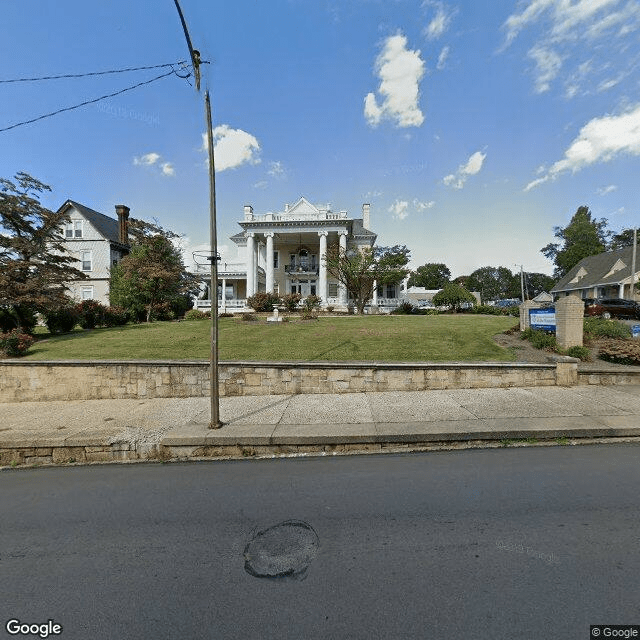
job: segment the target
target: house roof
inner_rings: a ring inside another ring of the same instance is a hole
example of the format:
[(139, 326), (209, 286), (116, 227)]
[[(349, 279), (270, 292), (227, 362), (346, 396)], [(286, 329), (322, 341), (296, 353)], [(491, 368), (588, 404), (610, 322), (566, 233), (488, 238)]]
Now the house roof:
[(118, 220), (105, 215), (75, 201), (71, 200), (67, 200), (64, 205), (60, 207), (59, 211), (68, 206), (72, 206), (82, 214), (96, 229), (102, 236), (114, 243), (121, 244), (119, 238), (119, 225)]
[[(563, 291), (578, 290), (601, 285), (617, 285), (629, 279), (631, 275), (632, 246), (618, 250), (607, 252), (585, 258), (572, 268), (552, 289), (552, 293)], [(640, 267), (640, 251), (637, 251), (637, 258), (636, 273)]]
[(372, 238), (374, 242), (378, 235), (363, 227), (363, 219), (352, 219), (352, 235), (354, 236)]

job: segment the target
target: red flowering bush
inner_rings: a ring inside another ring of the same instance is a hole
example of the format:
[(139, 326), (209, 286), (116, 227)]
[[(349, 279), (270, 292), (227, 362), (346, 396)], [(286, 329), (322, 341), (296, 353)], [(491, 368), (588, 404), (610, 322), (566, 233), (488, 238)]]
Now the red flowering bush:
[(8, 333), (4, 333), (0, 334), (0, 353), (5, 356), (19, 357), (25, 355), (28, 350), (34, 342), (34, 338), (28, 334), (20, 333), (15, 329)]

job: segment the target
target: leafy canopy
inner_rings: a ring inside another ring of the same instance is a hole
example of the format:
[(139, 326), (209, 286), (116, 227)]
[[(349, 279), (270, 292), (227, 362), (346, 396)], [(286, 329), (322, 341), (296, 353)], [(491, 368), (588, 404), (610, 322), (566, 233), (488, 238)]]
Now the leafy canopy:
[(434, 296), (432, 301), (435, 306), (443, 306), (452, 307), (456, 311), (460, 308), (463, 303), (470, 303), (475, 304), (477, 301), (473, 294), (462, 286), (455, 283), (447, 283), (445, 287)]
[(604, 252), (608, 247), (608, 240), (611, 234), (607, 227), (607, 219), (595, 220), (587, 206), (580, 206), (566, 227), (554, 227), (554, 234), (561, 242), (550, 243), (541, 249), (542, 253), (555, 264), (554, 275), (557, 279), (564, 277), (570, 270), (584, 258)]
[(0, 178), (0, 306), (13, 317), (17, 328), (29, 330), (35, 310), (43, 313), (69, 303), (67, 282), (86, 278), (85, 274), (76, 268), (77, 259), (68, 253), (62, 232), (63, 225), (69, 221), (68, 214), (49, 210), (40, 204), (40, 193), (51, 191), (51, 187), (23, 172), (15, 175), (14, 181)]
[(354, 302), (358, 313), (362, 314), (367, 301), (373, 297), (374, 281), (378, 286), (400, 282), (408, 275), (409, 271), (406, 267), (410, 257), (410, 252), (407, 247), (398, 245), (391, 247), (366, 247), (359, 249), (343, 249), (338, 245), (331, 245), (323, 257), (329, 274), (343, 284)]
[(427, 289), (440, 289), (446, 285), (451, 279), (451, 273), (448, 267), (442, 263), (428, 263), (418, 267), (411, 275), (408, 282), (408, 286), (423, 287)]
[(517, 281), (517, 297), (520, 297), (520, 291), (519, 276), (515, 277), (510, 270), (502, 266), (497, 267), (487, 266), (475, 270), (466, 280), (464, 284), (467, 290), (480, 292), (482, 303), (493, 300), (510, 297)]

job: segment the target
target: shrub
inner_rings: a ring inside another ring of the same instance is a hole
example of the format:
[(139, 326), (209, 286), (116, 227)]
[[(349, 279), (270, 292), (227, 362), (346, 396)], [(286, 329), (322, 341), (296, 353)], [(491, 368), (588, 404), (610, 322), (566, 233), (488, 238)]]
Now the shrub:
[(631, 338), (631, 329), (625, 324), (614, 320), (610, 320), (594, 317), (589, 317), (584, 319), (584, 333), (589, 336), (601, 338)]
[(282, 303), (285, 307), (287, 311), (291, 312), (295, 311), (301, 299), (301, 295), (298, 293), (291, 293), (283, 296), (281, 300)]
[(333, 312), (335, 307), (333, 305), (329, 305), (326, 307), (326, 311), (330, 313)]
[(174, 320), (176, 316), (174, 311), (170, 302), (166, 301), (166, 302), (154, 304), (151, 309), (150, 320), (153, 321), (167, 321)]
[(519, 306), (517, 305), (513, 305), (502, 309), (504, 310), (503, 311), (503, 315), (505, 315), (513, 317), (519, 317), (520, 311)]
[(488, 305), (478, 305), (473, 308), (472, 313), (478, 314), (489, 315), (503, 315), (504, 313), (503, 309), (500, 307)]
[(129, 320), (129, 312), (121, 307), (115, 306), (110, 306), (105, 308), (103, 316), (104, 325), (107, 327), (124, 326)]
[(20, 333), (15, 329), (10, 332), (0, 334), (0, 353), (5, 354), (3, 355), (17, 357), (25, 355), (28, 350), (34, 342), (34, 338), (28, 334)]
[(310, 311), (319, 309), (323, 299), (315, 295), (310, 295), (305, 298), (304, 303), (304, 309)]
[(20, 326), (23, 332), (31, 335), (37, 323), (37, 315), (35, 311), (29, 308), (21, 307), (17, 312), (15, 308), (0, 308), (0, 332), (8, 333)]
[(555, 336), (544, 331), (527, 328), (521, 333), (521, 339), (526, 339), (530, 341), (535, 348), (550, 351), (557, 351), (558, 348)]
[(258, 319), (257, 315), (253, 313), (242, 313), (241, 316), (243, 321), (257, 321)]
[(576, 358), (580, 359), (582, 361), (592, 361), (590, 350), (586, 347), (582, 346), (573, 346), (566, 351), (566, 355)]
[(79, 315), (75, 305), (71, 306), (66, 306), (48, 311), (45, 315), (45, 323), (49, 332), (53, 334), (58, 333), (66, 333), (72, 331), (79, 319)]
[(615, 363), (629, 365), (640, 365), (640, 343), (633, 340), (607, 340), (599, 345), (598, 356), (600, 359)]
[(318, 318), (317, 313), (310, 309), (308, 309), (304, 308), (301, 314), (301, 319), (304, 320), (317, 320)]
[[(189, 309), (185, 314), (184, 318), (186, 321), (201, 320), (205, 320), (210, 319), (210, 312), (206, 312), (196, 309)], [(230, 315), (229, 313), (224, 315)]]
[(281, 301), (279, 296), (274, 293), (259, 292), (247, 298), (247, 305), (254, 309), (257, 312), (268, 312), (273, 311), (274, 306), (280, 304)]
[(394, 314), (401, 315), (410, 314), (414, 313), (415, 309), (414, 305), (407, 301), (403, 301), (397, 308), (393, 309), (390, 313), (396, 315)]
[(223, 313), (219, 313), (218, 316), (220, 318), (227, 318), (234, 317), (234, 315), (233, 313), (225, 312)]
[(76, 305), (75, 309), (79, 317), (79, 323), (83, 329), (91, 329), (104, 324), (105, 306), (94, 300), (84, 300)]

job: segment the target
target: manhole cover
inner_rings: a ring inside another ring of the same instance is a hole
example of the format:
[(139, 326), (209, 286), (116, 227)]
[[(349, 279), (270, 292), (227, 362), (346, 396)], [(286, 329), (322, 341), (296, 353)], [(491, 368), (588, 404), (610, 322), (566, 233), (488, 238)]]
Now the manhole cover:
[(252, 576), (264, 578), (287, 578), (301, 580), (305, 578), (308, 567), (315, 557), (319, 546), (319, 539), (314, 529), (307, 523), (302, 521), (290, 520), (278, 524), (256, 533), (246, 546), (244, 551), (245, 569)]

